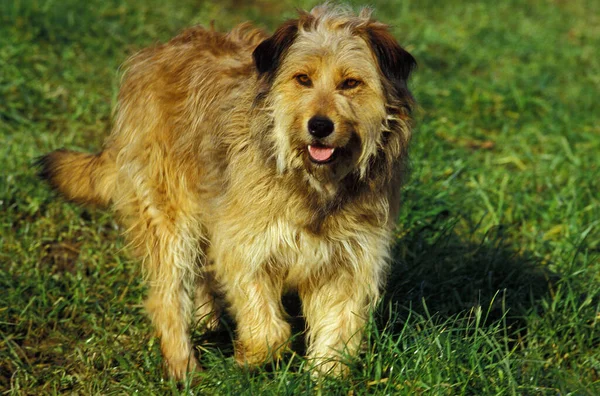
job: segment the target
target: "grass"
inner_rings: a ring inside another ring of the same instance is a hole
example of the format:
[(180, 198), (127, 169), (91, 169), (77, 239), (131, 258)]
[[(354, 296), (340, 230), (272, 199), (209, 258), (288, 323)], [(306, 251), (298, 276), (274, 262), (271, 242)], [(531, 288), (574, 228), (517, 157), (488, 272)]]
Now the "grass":
[(522, 394), (600, 394), (600, 80), (600, 3), (585, 0), (557, 1), (553, 0), (374, 2), (379, 18), (393, 25), (396, 37), (420, 62), (411, 85), (420, 106), (412, 149), (412, 175), (404, 190), (404, 202), (394, 254), (394, 265), (385, 299), (369, 327), (365, 352), (352, 364), (352, 375), (346, 380), (330, 379), (317, 386), (305, 371), (301, 355), (292, 355), (278, 368), (250, 373), (233, 364), (230, 323), (221, 332), (193, 335), (205, 369), (197, 383), (179, 385), (162, 377), (160, 351), (142, 307), (144, 292), (137, 264), (128, 258), (110, 213), (63, 203), (36, 179), (31, 160), (41, 154), (60, 147), (96, 151), (108, 133), (119, 80), (118, 66), (138, 49), (169, 38), (187, 25), (215, 21), (220, 30), (250, 18), (270, 29), (294, 13), (294, 6), (311, 7), (309, 2), (255, 0), (236, 7), (237, 2), (77, 0), (19, 0), (0, 2), (0, 390), (8, 394), (130, 394), (198, 393), (203, 394)]

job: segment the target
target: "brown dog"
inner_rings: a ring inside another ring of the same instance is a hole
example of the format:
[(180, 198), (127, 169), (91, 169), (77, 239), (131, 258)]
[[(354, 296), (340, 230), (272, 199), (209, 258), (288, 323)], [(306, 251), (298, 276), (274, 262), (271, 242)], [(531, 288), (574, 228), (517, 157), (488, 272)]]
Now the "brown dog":
[(298, 290), (308, 329), (308, 356), (320, 372), (340, 373), (346, 369), (338, 360), (342, 353), (355, 354), (360, 344), (363, 327), (384, 283), (392, 232), (396, 218), (410, 128), (411, 97), (406, 82), (415, 64), (413, 57), (396, 43), (386, 26), (371, 19), (369, 10), (363, 9), (358, 16), (343, 8), (325, 4), (284, 23), (271, 37), (245, 23), (224, 34), (198, 27), (187, 30), (166, 44), (144, 50), (130, 59), (120, 92), (114, 129), (101, 153), (94, 155), (59, 150), (40, 158), (41, 174), (70, 201), (112, 205), (124, 227), (126, 237), (142, 262), (149, 281), (147, 309), (161, 339), (161, 347), (170, 375), (180, 379), (197, 366), (188, 332), (193, 317), (213, 326), (218, 320), (219, 309), (214, 300), (215, 291), (221, 293), (237, 323), (236, 360), (241, 364), (257, 365), (277, 356), (288, 346), (290, 331), (280, 300), (285, 290)]

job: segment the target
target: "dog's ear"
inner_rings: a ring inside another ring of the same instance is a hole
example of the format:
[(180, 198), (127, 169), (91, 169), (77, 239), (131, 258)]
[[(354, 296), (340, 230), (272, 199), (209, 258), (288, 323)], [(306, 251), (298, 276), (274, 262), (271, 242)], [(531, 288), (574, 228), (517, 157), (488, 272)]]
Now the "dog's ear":
[(272, 75), (277, 69), (286, 51), (292, 44), (298, 32), (298, 20), (289, 20), (279, 27), (272, 36), (266, 39), (257, 46), (253, 53), (253, 58), (259, 75), (263, 75), (267, 73)]
[(367, 29), (367, 39), (376, 57), (381, 70), (384, 75), (392, 85), (395, 90), (396, 96), (404, 94), (407, 90), (407, 82), (410, 75), (417, 64), (413, 56), (399, 45), (388, 30), (386, 25), (376, 22), (370, 24)]

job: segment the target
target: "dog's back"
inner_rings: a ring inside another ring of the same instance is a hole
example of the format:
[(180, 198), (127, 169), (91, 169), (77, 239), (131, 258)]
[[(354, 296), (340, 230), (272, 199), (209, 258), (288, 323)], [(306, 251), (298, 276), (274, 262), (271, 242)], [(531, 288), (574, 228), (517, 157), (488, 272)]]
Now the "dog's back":
[[(90, 154), (60, 149), (39, 158), (40, 175), (68, 200), (105, 206), (126, 192), (119, 190), (127, 187), (138, 172), (147, 172), (143, 176), (138, 174), (137, 179), (162, 180), (168, 166), (181, 175), (194, 175), (199, 179), (207, 178), (204, 184), (210, 184), (210, 173), (219, 174), (225, 165), (221, 160), (225, 159), (227, 137), (218, 135), (224, 124), (231, 122), (231, 109), (247, 96), (248, 84), (253, 74), (252, 51), (267, 35), (248, 24), (242, 24), (226, 34), (199, 27), (187, 29), (166, 44), (145, 49), (126, 61), (113, 132), (101, 153)], [(131, 173), (118, 178), (118, 171)], [(160, 169), (152, 169), (152, 164), (160, 164)], [(139, 169), (131, 164), (143, 162)]]

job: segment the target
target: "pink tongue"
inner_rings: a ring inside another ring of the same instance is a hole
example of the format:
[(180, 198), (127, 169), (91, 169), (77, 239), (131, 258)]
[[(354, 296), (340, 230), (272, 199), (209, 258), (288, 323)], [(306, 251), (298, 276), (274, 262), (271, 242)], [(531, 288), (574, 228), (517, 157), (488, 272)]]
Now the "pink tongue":
[(319, 146), (314, 146), (310, 145), (308, 146), (309, 154), (314, 160), (321, 162), (329, 160), (333, 154), (335, 148)]

